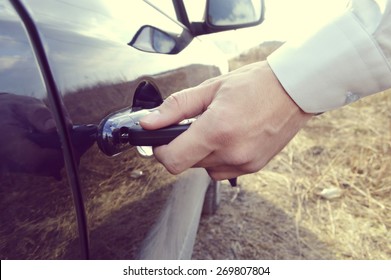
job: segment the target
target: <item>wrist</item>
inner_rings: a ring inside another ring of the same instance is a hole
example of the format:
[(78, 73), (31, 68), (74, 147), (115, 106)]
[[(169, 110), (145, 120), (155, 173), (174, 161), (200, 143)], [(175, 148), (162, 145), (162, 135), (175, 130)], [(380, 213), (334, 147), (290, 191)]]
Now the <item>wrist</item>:
[(282, 101), (281, 103), (283, 107), (284, 110), (281, 112), (289, 113), (293, 114), (291, 116), (295, 115), (299, 118), (303, 118), (303, 120), (307, 120), (314, 115), (313, 113), (309, 113), (304, 111), (295, 101), (286, 90), (279, 80), (267, 61), (265, 61), (265, 64), (266, 70), (269, 74), (270, 83), (273, 87), (273, 90), (274, 96), (278, 96), (278, 98)]

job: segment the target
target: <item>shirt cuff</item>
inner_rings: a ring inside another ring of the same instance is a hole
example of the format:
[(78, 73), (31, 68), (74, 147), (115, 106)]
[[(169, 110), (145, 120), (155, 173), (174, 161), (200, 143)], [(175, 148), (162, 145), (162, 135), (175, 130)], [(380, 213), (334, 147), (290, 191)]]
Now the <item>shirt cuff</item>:
[(379, 92), (391, 87), (391, 73), (390, 66), (382, 51), (372, 36), (368, 34), (356, 17), (351, 12), (347, 12), (305, 38), (299, 40), (286, 43), (267, 58), (269, 65), (286, 91), (302, 110), (309, 113), (319, 113), (338, 108), (371, 94)]

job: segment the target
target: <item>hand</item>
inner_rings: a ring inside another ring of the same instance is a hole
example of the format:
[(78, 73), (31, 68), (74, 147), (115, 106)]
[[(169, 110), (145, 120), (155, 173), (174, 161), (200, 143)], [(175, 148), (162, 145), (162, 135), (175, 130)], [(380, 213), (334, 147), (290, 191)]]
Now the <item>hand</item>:
[(43, 148), (38, 145), (28, 138), (29, 134), (33, 132), (45, 134), (54, 133), (56, 130), (56, 125), (51, 113), (47, 106), (41, 101), (32, 97), (23, 96), (8, 94), (0, 94), (0, 127), (2, 132), (0, 135), (0, 170), (10, 172), (21, 172), (52, 176), (56, 178), (60, 178), (60, 171), (63, 166), (62, 150), (58, 149)]
[(216, 180), (221, 180), (259, 171), (287, 144), (312, 116), (304, 112), (294, 103), (278, 81), (266, 61), (248, 65), (224, 75), (208, 80), (196, 87), (177, 92), (165, 100), (155, 111), (141, 119), (141, 125), (146, 129), (156, 129), (177, 123), (186, 118), (198, 116), (196, 121), (191, 125), (189, 129), (167, 145), (154, 148), (155, 156), (166, 168), (170, 173), (178, 174), (191, 167), (204, 167), (212, 178)]

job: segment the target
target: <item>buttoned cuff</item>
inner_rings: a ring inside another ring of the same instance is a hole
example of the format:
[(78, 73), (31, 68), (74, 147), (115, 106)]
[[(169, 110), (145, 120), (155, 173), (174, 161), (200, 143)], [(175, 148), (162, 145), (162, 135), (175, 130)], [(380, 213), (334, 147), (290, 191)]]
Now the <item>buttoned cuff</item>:
[(267, 58), (269, 65), (286, 91), (302, 110), (309, 113), (319, 113), (341, 107), (368, 95), (382, 91), (391, 87), (391, 70), (387, 60), (373, 37), (367, 33), (355, 16), (352, 12), (347, 12), (330, 23), (322, 27), (306, 38), (286, 43)]

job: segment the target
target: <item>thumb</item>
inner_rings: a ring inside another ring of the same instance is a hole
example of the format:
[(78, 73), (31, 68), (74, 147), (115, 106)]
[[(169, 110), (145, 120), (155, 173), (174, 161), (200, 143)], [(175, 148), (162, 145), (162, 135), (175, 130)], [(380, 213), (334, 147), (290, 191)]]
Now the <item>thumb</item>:
[(162, 128), (174, 124), (176, 124), (185, 119), (194, 117), (204, 112), (212, 100), (213, 91), (210, 86), (200, 86), (184, 90), (173, 94), (166, 99), (162, 104), (149, 114), (140, 119), (140, 123), (143, 128), (152, 130)]

